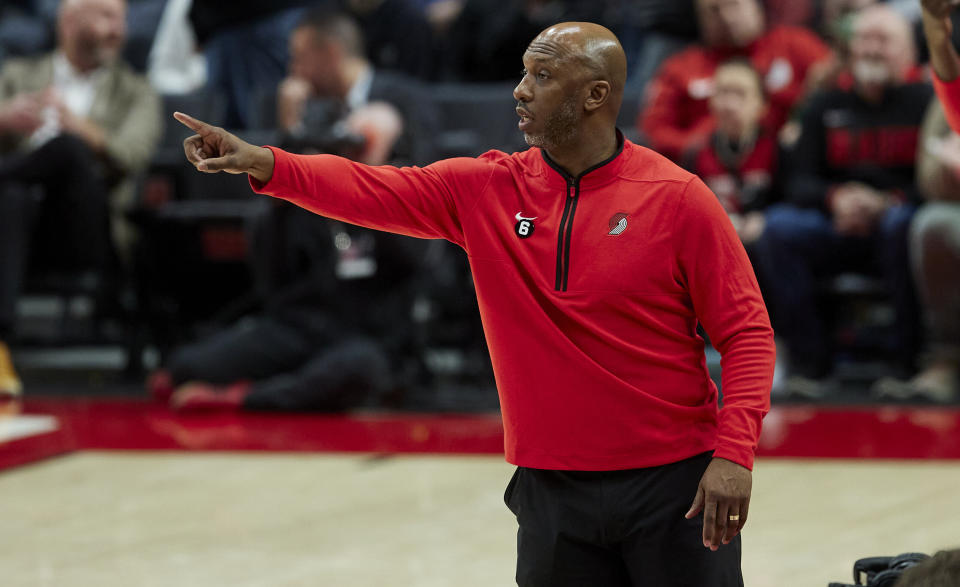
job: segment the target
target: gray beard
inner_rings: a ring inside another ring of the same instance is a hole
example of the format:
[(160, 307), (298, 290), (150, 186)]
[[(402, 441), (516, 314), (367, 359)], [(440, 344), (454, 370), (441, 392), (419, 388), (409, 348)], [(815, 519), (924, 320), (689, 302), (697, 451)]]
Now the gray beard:
[(525, 140), (528, 145), (546, 149), (553, 148), (571, 141), (576, 137), (578, 125), (581, 117), (577, 105), (577, 99), (574, 95), (562, 102), (560, 108), (546, 121), (544, 133), (538, 135), (524, 133)]
[(893, 75), (886, 63), (872, 60), (860, 60), (853, 63), (851, 68), (851, 72), (855, 80), (862, 85), (887, 85), (892, 79)]

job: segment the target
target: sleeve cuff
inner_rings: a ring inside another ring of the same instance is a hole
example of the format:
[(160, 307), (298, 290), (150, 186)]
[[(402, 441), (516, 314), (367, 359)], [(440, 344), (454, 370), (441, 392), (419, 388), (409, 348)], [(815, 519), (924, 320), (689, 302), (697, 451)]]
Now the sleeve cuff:
[(948, 123), (954, 132), (960, 133), (960, 77), (954, 80), (947, 82), (940, 79), (934, 71), (932, 76), (934, 88), (943, 106), (944, 112)]
[(714, 450), (713, 458), (722, 458), (740, 465), (752, 471), (755, 458), (754, 450), (744, 449), (740, 447), (726, 445), (724, 446), (719, 446)]
[(270, 179), (266, 182), (261, 182), (248, 174), (248, 181), (251, 188), (255, 193), (270, 195), (275, 192), (275, 188), (279, 185), (278, 176), (283, 174), (286, 168), (287, 162), (287, 153), (281, 149), (268, 145), (261, 145), (272, 151), (274, 156), (274, 168)]

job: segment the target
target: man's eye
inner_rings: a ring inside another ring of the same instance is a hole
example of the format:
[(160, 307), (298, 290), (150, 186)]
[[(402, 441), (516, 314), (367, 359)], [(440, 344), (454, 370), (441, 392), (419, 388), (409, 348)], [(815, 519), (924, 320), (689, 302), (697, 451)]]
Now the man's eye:
[(538, 78), (544, 80), (549, 78), (549, 74), (547, 72), (543, 71), (542, 71), (538, 74)]
[(525, 68), (520, 71), (521, 77), (525, 77), (528, 73), (526, 69)]

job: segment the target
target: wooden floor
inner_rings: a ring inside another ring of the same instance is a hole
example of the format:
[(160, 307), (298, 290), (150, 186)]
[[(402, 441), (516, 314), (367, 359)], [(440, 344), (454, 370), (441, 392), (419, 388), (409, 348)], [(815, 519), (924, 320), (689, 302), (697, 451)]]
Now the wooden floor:
[[(513, 585), (516, 522), (502, 503), (502, 492), (512, 470), (500, 457), (408, 456), (381, 458), (359, 455), (86, 451), (0, 473), (0, 585), (7, 587), (58, 586), (227, 587), (340, 586), (492, 587)], [(852, 562), (859, 557), (959, 547), (957, 492), (960, 485), (960, 461), (825, 461), (761, 459), (756, 466), (751, 518), (744, 536), (744, 574), (747, 587), (826, 586), (829, 581), (849, 581)]]

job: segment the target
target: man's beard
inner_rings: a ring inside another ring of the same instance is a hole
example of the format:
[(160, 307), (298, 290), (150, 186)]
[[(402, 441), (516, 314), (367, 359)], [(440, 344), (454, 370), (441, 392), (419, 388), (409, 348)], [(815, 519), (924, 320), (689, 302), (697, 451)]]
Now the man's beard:
[(110, 41), (101, 38), (91, 33), (86, 33), (79, 36), (77, 42), (77, 52), (88, 67), (96, 68), (110, 64), (118, 58), (121, 52), (122, 42), (114, 41)]
[(883, 61), (872, 59), (861, 59), (854, 61), (851, 67), (851, 72), (856, 82), (862, 86), (878, 86), (887, 84), (891, 81), (893, 76), (890, 67)]
[(578, 105), (578, 100), (576, 96), (569, 96), (560, 106), (546, 121), (544, 131), (540, 134), (523, 133), (525, 140), (529, 146), (549, 149), (570, 142), (577, 134), (577, 130), (581, 115)]

